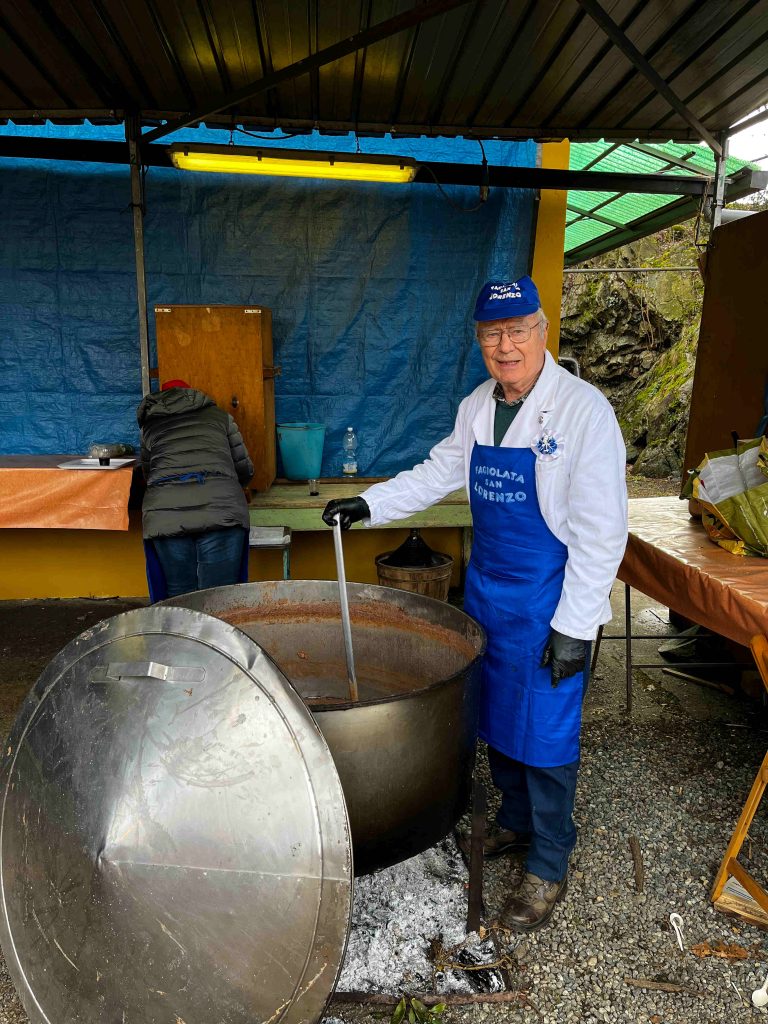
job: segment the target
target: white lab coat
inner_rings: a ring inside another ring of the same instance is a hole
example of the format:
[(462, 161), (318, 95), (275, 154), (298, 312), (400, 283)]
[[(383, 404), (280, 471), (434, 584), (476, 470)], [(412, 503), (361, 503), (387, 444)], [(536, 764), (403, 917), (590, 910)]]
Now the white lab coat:
[[(502, 447), (529, 447), (545, 428), (559, 439), (559, 455), (550, 461), (536, 458), (536, 491), (544, 521), (555, 536), (567, 546), (568, 554), (561, 597), (551, 622), (552, 628), (575, 639), (594, 640), (599, 626), (611, 619), (609, 594), (625, 549), (627, 535), (626, 450), (612, 406), (595, 387), (562, 369), (547, 351), (543, 371), (502, 441)], [(491, 379), (481, 384), (460, 404), (453, 432), (432, 449), (426, 461), (362, 492), (372, 515), (364, 524), (374, 527), (397, 520), (427, 508), (463, 485), (469, 494), (470, 459), (475, 443), (493, 446), (496, 402), (492, 395), (496, 382)]]

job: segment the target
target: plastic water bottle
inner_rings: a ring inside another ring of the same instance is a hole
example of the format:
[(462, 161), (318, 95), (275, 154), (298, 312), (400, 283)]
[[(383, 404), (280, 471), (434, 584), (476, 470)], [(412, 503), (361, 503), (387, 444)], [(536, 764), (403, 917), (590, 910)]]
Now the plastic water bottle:
[(352, 476), (356, 475), (358, 470), (357, 455), (357, 438), (352, 426), (348, 426), (342, 443), (343, 453), (343, 475), (348, 476)]

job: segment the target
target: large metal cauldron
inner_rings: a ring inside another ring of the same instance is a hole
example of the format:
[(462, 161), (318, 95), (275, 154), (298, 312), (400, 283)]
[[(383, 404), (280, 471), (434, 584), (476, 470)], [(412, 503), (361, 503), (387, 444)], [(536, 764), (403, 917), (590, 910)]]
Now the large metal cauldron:
[(170, 599), (169, 603), (214, 615), (250, 635), (272, 658), (308, 705), (330, 748), (347, 803), (353, 841), (355, 873), (360, 875), (397, 862), (425, 850), (448, 833), (466, 807), (475, 749), (480, 658), (485, 646), (485, 633), (473, 619), (448, 604), (405, 591), (356, 583), (348, 586), (356, 671), (361, 693), (358, 704), (349, 702), (337, 583), (322, 581), (285, 581), (217, 588)]

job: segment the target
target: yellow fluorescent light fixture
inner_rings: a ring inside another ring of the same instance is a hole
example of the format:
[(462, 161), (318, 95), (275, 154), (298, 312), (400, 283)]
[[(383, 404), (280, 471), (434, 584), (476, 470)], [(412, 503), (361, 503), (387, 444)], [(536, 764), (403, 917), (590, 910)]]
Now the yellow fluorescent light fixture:
[(320, 152), (251, 147), (204, 145), (191, 145), (176, 143), (167, 148), (173, 164), (178, 169), (203, 172), (234, 173), (340, 180), (400, 183), (413, 181), (418, 165), (412, 159), (394, 156)]

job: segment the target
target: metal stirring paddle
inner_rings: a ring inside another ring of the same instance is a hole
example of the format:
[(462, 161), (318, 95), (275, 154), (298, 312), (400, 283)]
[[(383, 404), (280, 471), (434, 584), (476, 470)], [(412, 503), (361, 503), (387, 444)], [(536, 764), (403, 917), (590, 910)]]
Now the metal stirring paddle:
[(351, 627), (348, 600), (342, 542), (340, 517), (338, 516), (334, 519), (333, 532), (341, 610), (342, 624), (346, 656), (350, 697), (351, 701), (358, 701), (359, 697), (358, 686), (355, 673), (352, 643)]

